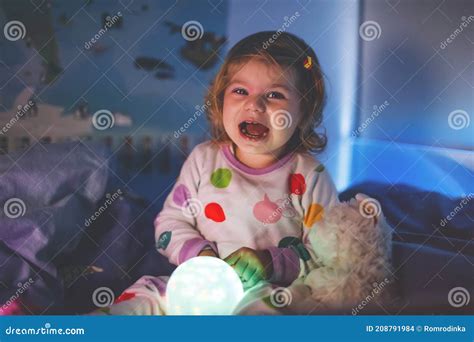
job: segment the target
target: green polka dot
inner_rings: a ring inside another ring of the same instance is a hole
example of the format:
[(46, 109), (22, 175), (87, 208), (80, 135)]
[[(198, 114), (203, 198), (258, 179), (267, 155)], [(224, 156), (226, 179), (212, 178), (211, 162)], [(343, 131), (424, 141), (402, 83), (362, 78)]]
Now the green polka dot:
[(310, 260), (311, 257), (308, 251), (304, 246), (303, 244), (297, 244), (299, 245), (295, 246), (296, 251), (299, 256), (303, 261), (307, 261)]
[(168, 245), (169, 245), (171, 238), (172, 233), (169, 231), (165, 231), (167, 232), (162, 233), (159, 238), (157, 242), (157, 249), (161, 249), (165, 250)]
[(278, 245), (279, 248), (290, 248), (294, 250), (303, 261), (308, 261), (311, 257), (309, 253), (302, 242), (299, 238), (295, 237), (288, 236), (280, 240), (279, 244)]
[(280, 248), (284, 248), (297, 245), (303, 242), (299, 239), (300, 238), (289, 236), (287, 236), (280, 240), (279, 244), (278, 242), (278, 247)]
[(317, 166), (315, 170), (316, 172), (320, 173), (324, 171), (325, 169), (324, 165), (322, 164), (321, 164)]
[(220, 188), (226, 188), (230, 183), (232, 177), (232, 173), (229, 169), (225, 168), (218, 168), (212, 173), (211, 178), (211, 182), (215, 187)]

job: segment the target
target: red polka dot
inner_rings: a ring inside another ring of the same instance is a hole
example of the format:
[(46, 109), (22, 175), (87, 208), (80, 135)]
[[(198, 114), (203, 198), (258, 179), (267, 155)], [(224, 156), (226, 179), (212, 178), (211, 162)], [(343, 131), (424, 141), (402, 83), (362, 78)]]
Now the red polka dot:
[(298, 195), (303, 195), (306, 189), (306, 185), (305, 180), (303, 175), (298, 173), (299, 174), (291, 174), (289, 178), (289, 183), (290, 193)]
[(118, 303), (128, 300), (129, 300), (135, 297), (135, 294), (133, 293), (127, 292), (123, 292), (114, 302), (115, 304)]
[(225, 214), (221, 206), (217, 203), (213, 203), (206, 204), (205, 211), (205, 216), (210, 219), (216, 222), (222, 222), (226, 220)]

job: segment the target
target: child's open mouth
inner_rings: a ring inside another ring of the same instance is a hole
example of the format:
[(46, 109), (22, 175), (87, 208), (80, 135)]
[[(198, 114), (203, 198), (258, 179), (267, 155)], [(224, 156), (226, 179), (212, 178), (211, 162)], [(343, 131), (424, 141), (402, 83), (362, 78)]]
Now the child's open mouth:
[(262, 124), (255, 121), (246, 120), (246, 121), (241, 122), (239, 125), (239, 130), (242, 136), (243, 136), (248, 139), (256, 141), (261, 140), (267, 137), (269, 130), (266, 126)]

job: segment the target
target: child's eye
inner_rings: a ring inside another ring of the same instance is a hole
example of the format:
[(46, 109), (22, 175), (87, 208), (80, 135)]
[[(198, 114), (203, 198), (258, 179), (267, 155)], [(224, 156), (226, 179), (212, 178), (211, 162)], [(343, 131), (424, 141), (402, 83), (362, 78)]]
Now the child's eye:
[(285, 99), (285, 97), (282, 93), (273, 91), (274, 92), (269, 92), (267, 95), (268, 98), (281, 99)]
[(240, 95), (248, 95), (247, 91), (245, 89), (241, 88), (237, 88), (232, 91), (232, 92)]

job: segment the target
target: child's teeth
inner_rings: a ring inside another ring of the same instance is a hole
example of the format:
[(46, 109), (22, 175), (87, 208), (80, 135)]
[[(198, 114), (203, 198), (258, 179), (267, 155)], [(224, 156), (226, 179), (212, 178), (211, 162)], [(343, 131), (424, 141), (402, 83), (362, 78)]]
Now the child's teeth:
[[(255, 135), (251, 133), (247, 130), (247, 125), (240, 125), (240, 131), (245, 135), (251, 140), (253, 141), (257, 141), (263, 139), (267, 136), (269, 132), (268, 131), (258, 134), (260, 135)], [(243, 121), (247, 124), (257, 124), (258, 122), (250, 120), (245, 120), (247, 121)]]

